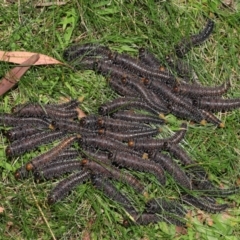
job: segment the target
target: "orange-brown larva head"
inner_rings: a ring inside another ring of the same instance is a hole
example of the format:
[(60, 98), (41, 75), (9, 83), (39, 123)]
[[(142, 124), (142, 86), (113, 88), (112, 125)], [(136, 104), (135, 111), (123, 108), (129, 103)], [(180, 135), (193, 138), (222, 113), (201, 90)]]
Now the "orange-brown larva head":
[(165, 71), (166, 70), (164, 66), (160, 66), (159, 69), (161, 71)]
[(130, 225), (130, 224), (129, 220), (125, 219), (124, 219), (122, 223), (123, 226), (125, 227), (129, 227)]
[(11, 110), (12, 113), (15, 113), (17, 111), (17, 107), (13, 107)]
[(112, 60), (114, 59), (114, 54), (113, 53), (109, 53), (108, 56), (109, 59)]
[(87, 122), (86, 119), (86, 117), (82, 117), (84, 118), (81, 118), (80, 122), (80, 126), (85, 126)]
[(165, 120), (166, 121), (165, 115), (162, 113), (160, 113), (159, 116), (159, 118)]
[(150, 80), (146, 78), (143, 80), (144, 85), (149, 85), (150, 84)]
[(21, 178), (21, 175), (19, 171), (17, 169), (16, 172), (14, 174), (15, 179), (18, 180)]
[(101, 126), (104, 124), (104, 120), (102, 118), (98, 118), (97, 123), (100, 127)]
[(82, 165), (84, 166), (85, 165), (90, 161), (86, 159), (82, 159), (81, 164)]
[(142, 54), (145, 52), (145, 48), (141, 47), (140, 49), (139, 47), (139, 53)]
[(128, 146), (131, 148), (133, 148), (135, 144), (133, 140), (129, 140), (128, 142)]
[(176, 93), (180, 92), (179, 91), (179, 87), (175, 85), (173, 88), (173, 92)]
[(179, 86), (181, 85), (179, 83), (175, 83), (172, 90), (173, 92), (178, 93), (180, 90)]
[(109, 152), (108, 157), (108, 159), (112, 159), (114, 155), (112, 152)]
[(200, 121), (200, 125), (201, 125), (205, 126), (207, 122), (206, 121), (205, 119), (204, 119)]
[(103, 135), (105, 133), (105, 129), (104, 128), (100, 128), (98, 131), (98, 132), (99, 135)]
[(128, 83), (128, 81), (126, 77), (123, 77), (121, 80), (122, 84), (124, 84), (124, 85)]
[(49, 196), (48, 199), (48, 204), (51, 205), (55, 203), (56, 201), (55, 197), (53, 196)]
[(50, 123), (52, 124), (49, 124), (48, 128), (51, 130), (56, 130), (58, 128), (53, 124), (55, 123)]
[(80, 140), (81, 138), (81, 134), (77, 134), (76, 137), (76, 139)]
[(106, 106), (100, 106), (98, 110), (99, 114), (102, 115), (106, 115), (108, 110)]
[(11, 148), (8, 146), (5, 151), (7, 157), (11, 157), (12, 153)]
[(224, 128), (225, 126), (225, 124), (221, 122), (219, 125), (220, 128)]
[(33, 164), (32, 163), (28, 163), (26, 166), (26, 170), (28, 171), (32, 171), (34, 168)]

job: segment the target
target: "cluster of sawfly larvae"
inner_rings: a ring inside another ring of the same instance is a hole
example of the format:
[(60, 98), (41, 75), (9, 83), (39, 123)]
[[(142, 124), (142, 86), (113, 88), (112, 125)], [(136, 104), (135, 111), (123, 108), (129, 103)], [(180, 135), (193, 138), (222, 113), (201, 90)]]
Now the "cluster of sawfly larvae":
[[(230, 88), (228, 83), (215, 87), (202, 87), (195, 78), (191, 84), (189, 79), (193, 71), (181, 59), (192, 47), (198, 45), (208, 38), (213, 28), (213, 22), (209, 20), (206, 27), (200, 33), (185, 39), (175, 47), (178, 58), (167, 56), (168, 65), (181, 77), (175, 77), (171, 72), (159, 67), (161, 63), (154, 55), (145, 49), (140, 49), (139, 59), (111, 51), (108, 47), (96, 44), (73, 45), (64, 52), (64, 57), (75, 67), (79, 69), (91, 69), (101, 74), (107, 78), (110, 86), (122, 96), (99, 107), (99, 114), (94, 114), (78, 119), (78, 113), (76, 109), (80, 103), (76, 100), (61, 104), (50, 104), (28, 103), (14, 107), (11, 114), (4, 113), (0, 115), (0, 125), (11, 128), (3, 131), (10, 143), (6, 148), (6, 155), (10, 158), (18, 157), (45, 144), (54, 143), (54, 147), (40, 155), (36, 156), (15, 172), (15, 178), (21, 180), (33, 176), (36, 182), (40, 182), (63, 177), (50, 192), (48, 198), (48, 203), (53, 204), (65, 198), (73, 189), (79, 185), (90, 182), (106, 196), (121, 205), (129, 217), (122, 223), (126, 226), (133, 223), (144, 225), (163, 221), (180, 226), (186, 226), (186, 215), (189, 205), (213, 213), (220, 212), (228, 208), (228, 204), (217, 204), (215, 197), (224, 198), (229, 195), (240, 192), (240, 188), (236, 186), (226, 189), (219, 189), (208, 178), (206, 170), (187, 154), (179, 143), (183, 140), (187, 130), (187, 123), (183, 122), (179, 129), (171, 136), (164, 139), (159, 130), (161, 125), (166, 123), (163, 116), (170, 113), (180, 118), (203, 124), (207, 121), (220, 127), (224, 126), (222, 122), (214, 116), (213, 112), (230, 110), (239, 107), (240, 99), (224, 99), (220, 97)], [(146, 184), (127, 170), (152, 174), (155, 181), (162, 188), (166, 187), (168, 177), (172, 178), (178, 186), (178, 199), (173, 200), (163, 197), (146, 199), (142, 208), (116, 187), (114, 181), (120, 182), (135, 190), (137, 196), (146, 196)]]
[[(72, 189), (89, 181), (106, 196), (120, 204), (131, 217), (129, 220), (123, 220), (126, 227), (131, 223), (146, 224), (164, 221), (183, 227), (186, 223), (185, 216), (187, 212), (186, 205), (191, 205), (206, 211), (215, 213), (226, 209), (229, 204), (216, 204), (214, 197), (224, 197), (240, 191), (237, 186), (229, 189), (218, 189), (208, 179), (206, 171), (192, 159), (188, 155), (179, 144), (187, 133), (187, 125), (184, 121), (179, 129), (172, 136), (165, 138), (161, 137), (160, 127), (165, 123), (163, 119), (150, 114), (137, 113), (131, 110), (124, 110), (120, 109), (107, 116), (101, 115), (91, 115), (78, 119), (78, 113), (76, 109), (79, 103), (76, 99), (66, 103), (55, 105), (51, 104), (43, 105), (36, 103), (27, 103), (14, 107), (11, 114), (4, 113), (0, 115), (0, 125), (10, 128), (3, 131), (10, 143), (6, 148), (6, 155), (10, 158), (18, 157), (29, 151), (36, 150), (39, 146), (51, 143), (55, 143), (51, 149), (31, 159), (23, 166), (16, 170), (15, 179), (22, 180), (33, 176), (37, 183), (65, 176), (50, 192), (48, 198), (48, 203), (53, 204), (65, 198)], [(124, 169), (152, 174), (160, 188), (165, 187), (168, 174), (179, 185), (179, 200), (170, 201), (166, 198), (155, 198), (146, 200), (144, 210), (138, 208), (135, 203), (117, 189), (113, 181), (118, 181), (129, 186), (135, 190), (136, 195), (146, 196), (146, 185), (139, 179)], [(100, 113), (103, 106), (100, 106)]]

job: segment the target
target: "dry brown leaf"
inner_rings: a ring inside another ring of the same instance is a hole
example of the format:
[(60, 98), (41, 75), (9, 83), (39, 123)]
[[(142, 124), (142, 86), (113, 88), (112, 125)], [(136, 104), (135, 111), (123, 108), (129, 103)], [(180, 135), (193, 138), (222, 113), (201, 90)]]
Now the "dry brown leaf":
[(232, 217), (228, 212), (223, 212), (221, 215), (222, 219), (224, 220), (228, 220), (229, 218), (233, 218)]
[(90, 219), (87, 224), (87, 227), (83, 230), (82, 235), (82, 240), (91, 240), (91, 230), (92, 226), (95, 221), (95, 219)]
[[(81, 109), (77, 107), (75, 110), (78, 112), (78, 118), (80, 121), (81, 118), (86, 117), (86, 115)], [(61, 97), (61, 101), (62, 103), (67, 102), (71, 100), (71, 98)], [(84, 98), (85, 97), (79, 97), (78, 100), (80, 102), (82, 102)]]
[(208, 217), (207, 216), (206, 221), (207, 225), (209, 226), (213, 226), (214, 222), (212, 218)]
[(76, 108), (76, 110), (78, 113), (78, 119), (80, 119), (84, 117), (86, 117), (86, 115), (80, 108)]
[[(17, 51), (10, 52), (0, 51), (0, 61), (10, 62), (18, 64), (22, 64), (24, 61), (28, 59), (33, 55), (38, 53), (29, 52)], [(63, 63), (53, 58), (46, 55), (40, 54), (39, 53), (39, 57), (38, 61), (33, 65), (45, 65), (58, 64), (62, 64), (63, 66)]]
[(1, 79), (0, 86), (0, 96), (2, 95), (12, 88), (17, 83), (27, 70), (39, 60), (39, 55), (37, 54), (33, 54), (25, 61), (19, 66), (16, 67), (11, 70)]
[(88, 230), (84, 230), (82, 234), (82, 240), (91, 240), (91, 235), (89, 231)]
[(199, 221), (199, 222), (203, 223), (206, 218), (205, 213), (201, 210), (197, 210), (197, 218)]
[(0, 206), (0, 213), (3, 213), (5, 209), (4, 208)]
[(180, 226), (176, 226), (175, 231), (176, 229), (176, 235), (178, 236), (182, 235), (186, 235), (188, 231), (187, 228)]
[(142, 159), (147, 160), (149, 160), (148, 155), (147, 153), (143, 153), (142, 158)]

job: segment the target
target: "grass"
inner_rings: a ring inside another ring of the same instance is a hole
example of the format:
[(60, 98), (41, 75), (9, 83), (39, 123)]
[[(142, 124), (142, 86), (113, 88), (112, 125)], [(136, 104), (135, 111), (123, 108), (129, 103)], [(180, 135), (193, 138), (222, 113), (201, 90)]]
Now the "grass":
[[(226, 97), (240, 97), (239, 87), (240, 65), (239, 59), (240, 39), (239, 10), (240, 4), (236, 1), (232, 8), (224, 6), (221, 1), (180, 1), (151, 1), (147, 0), (133, 1), (99, 1), (73, 0), (62, 6), (37, 7), (30, 1), (20, 1), (14, 4), (6, 2), (0, 4), (0, 28), (0, 50), (14, 51), (18, 50), (44, 53), (62, 61), (63, 49), (73, 43), (96, 42), (106, 44), (112, 49), (121, 52), (126, 52), (136, 56), (139, 47), (146, 47), (152, 51), (164, 62), (165, 56), (171, 52), (177, 42), (184, 36), (196, 33), (203, 28), (207, 17), (211, 17), (216, 23), (214, 31), (209, 40), (189, 53), (185, 60), (191, 64), (197, 73), (202, 84), (211, 86), (220, 84), (230, 78), (232, 86)], [(0, 227), (1, 239), (50, 239), (54, 237), (58, 239), (204, 239), (224, 239), (233, 240), (238, 239), (240, 228), (239, 194), (224, 199), (233, 206), (221, 214), (208, 214), (193, 209), (187, 233), (179, 234), (174, 226), (161, 223), (153, 225), (124, 228), (121, 224), (124, 212), (118, 205), (105, 197), (89, 184), (81, 185), (65, 200), (50, 207), (46, 203), (47, 194), (56, 183), (50, 182), (36, 185), (32, 179), (18, 183), (13, 176), (14, 171), (37, 153), (32, 152), (15, 159), (6, 159), (4, 150), (8, 143), (0, 134), (0, 210)], [(30, 69), (21, 80), (17, 87), (0, 98), (0, 112), (9, 112), (14, 105), (28, 101), (43, 102), (58, 102), (61, 97), (84, 97), (81, 108), (88, 113), (96, 113), (99, 105), (117, 96), (108, 86), (105, 79), (89, 71), (73, 71), (67, 67), (57, 66), (38, 66)], [(210, 125), (205, 126), (191, 125), (183, 145), (190, 155), (206, 168), (212, 181), (218, 186), (228, 187), (235, 184), (239, 179), (240, 164), (239, 135), (240, 110), (216, 114), (227, 126), (222, 130)], [(169, 178), (166, 189), (158, 187), (153, 177), (140, 173), (134, 173), (144, 181), (150, 197), (165, 195), (170, 198), (177, 197), (178, 186)], [(179, 126), (181, 121), (169, 115), (170, 124), (164, 128), (167, 133)], [(144, 197), (140, 198), (124, 186), (118, 182), (117, 186), (124, 191), (129, 191), (130, 197), (143, 205)], [(14, 65), (0, 62), (0, 75), (2, 76)], [(46, 151), (44, 146), (39, 151)], [(217, 202), (224, 202), (220, 198)]]

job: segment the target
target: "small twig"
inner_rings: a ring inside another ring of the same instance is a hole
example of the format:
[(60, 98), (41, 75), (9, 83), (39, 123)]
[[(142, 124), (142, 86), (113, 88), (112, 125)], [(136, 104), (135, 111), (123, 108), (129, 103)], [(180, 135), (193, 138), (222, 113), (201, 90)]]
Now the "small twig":
[(56, 238), (50, 227), (50, 226), (46, 218), (45, 217), (43, 212), (40, 206), (39, 205), (37, 200), (32, 190), (33, 189), (30, 189), (32, 196), (35, 202), (37, 207), (40, 212), (40, 215), (41, 213), (43, 219), (47, 226), (53, 239), (54, 240), (56, 240)]

